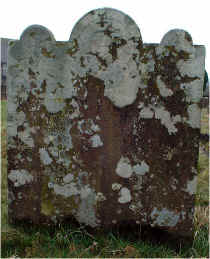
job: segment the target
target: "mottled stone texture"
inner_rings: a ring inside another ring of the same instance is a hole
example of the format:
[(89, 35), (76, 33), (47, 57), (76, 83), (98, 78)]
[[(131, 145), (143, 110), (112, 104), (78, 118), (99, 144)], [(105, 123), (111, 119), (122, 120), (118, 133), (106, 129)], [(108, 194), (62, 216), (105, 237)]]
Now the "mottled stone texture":
[(198, 149), (200, 125), (200, 112), (199, 103), (201, 98), (204, 74), (204, 61), (205, 51), (203, 46), (194, 46), (190, 35), (182, 30), (171, 30), (163, 38), (160, 44), (143, 44), (139, 29), (132, 19), (119, 11), (105, 8), (92, 11), (83, 17), (75, 26), (68, 42), (57, 42), (48, 30), (41, 26), (31, 26), (26, 29), (19, 40), (10, 42), (8, 57), (8, 173), (9, 197), (9, 217), (11, 222), (17, 219), (28, 219), (35, 223), (55, 223), (71, 216), (79, 222), (94, 227), (107, 227), (124, 222), (154, 226), (182, 235), (191, 236), (193, 232), (193, 223), (194, 201), (196, 189)]

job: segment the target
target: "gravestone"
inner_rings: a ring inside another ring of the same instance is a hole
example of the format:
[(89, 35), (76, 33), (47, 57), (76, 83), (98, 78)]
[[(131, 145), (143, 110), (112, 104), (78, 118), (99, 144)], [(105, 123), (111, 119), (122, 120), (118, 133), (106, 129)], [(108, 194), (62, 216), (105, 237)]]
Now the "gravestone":
[(191, 36), (185, 31), (177, 29), (168, 32), (159, 44), (144, 44), (138, 27), (130, 17), (114, 9), (105, 8), (88, 12), (75, 26), (68, 42), (55, 41), (52, 33), (44, 27), (36, 25), (27, 28), (18, 40), (9, 42), (8, 63), (8, 167), (9, 217), (10, 223), (19, 220), (29, 220), (36, 224), (54, 224), (70, 217), (74, 218), (79, 222), (95, 228), (106, 228), (126, 222), (157, 227), (184, 236), (193, 236), (193, 218), (197, 176), (198, 151), (200, 128), (200, 112), (199, 103), (202, 96), (205, 51), (204, 46), (193, 45)]

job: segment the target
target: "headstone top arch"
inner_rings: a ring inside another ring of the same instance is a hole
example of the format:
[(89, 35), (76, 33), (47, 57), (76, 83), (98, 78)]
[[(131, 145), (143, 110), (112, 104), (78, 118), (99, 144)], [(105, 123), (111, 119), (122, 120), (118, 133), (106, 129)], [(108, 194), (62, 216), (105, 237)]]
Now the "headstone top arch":
[(108, 36), (113, 39), (116, 38), (122, 38), (128, 40), (134, 38), (139, 41), (142, 41), (140, 31), (137, 25), (133, 19), (127, 15), (120, 11), (115, 9), (109, 8), (100, 8), (102, 9), (97, 9), (89, 12), (85, 15), (77, 22), (72, 31), (70, 38), (70, 40), (79, 38), (85, 35), (91, 41), (91, 36), (95, 36), (93, 34), (99, 33), (103, 33), (103, 34)]

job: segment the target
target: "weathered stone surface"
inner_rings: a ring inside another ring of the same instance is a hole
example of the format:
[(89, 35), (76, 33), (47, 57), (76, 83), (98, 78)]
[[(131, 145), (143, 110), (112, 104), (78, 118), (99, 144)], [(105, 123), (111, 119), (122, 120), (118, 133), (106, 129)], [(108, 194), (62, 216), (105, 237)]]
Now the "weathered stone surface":
[(172, 30), (166, 34), (160, 44), (143, 44), (139, 29), (132, 19), (119, 11), (105, 8), (92, 11), (83, 17), (76, 25), (68, 42), (57, 42), (49, 31), (41, 26), (32, 26), (26, 29), (19, 40), (10, 42), (8, 60), (8, 160), (9, 212), (10, 221), (17, 219), (28, 219), (35, 223), (49, 223), (61, 221), (70, 216), (92, 227), (106, 227), (128, 221), (132, 224), (144, 224), (158, 227), (184, 235), (192, 235), (193, 225), (194, 200), (196, 189), (198, 149), (200, 126), (200, 112), (199, 103), (202, 96), (205, 51), (203, 46), (194, 46), (190, 35), (182, 30)]

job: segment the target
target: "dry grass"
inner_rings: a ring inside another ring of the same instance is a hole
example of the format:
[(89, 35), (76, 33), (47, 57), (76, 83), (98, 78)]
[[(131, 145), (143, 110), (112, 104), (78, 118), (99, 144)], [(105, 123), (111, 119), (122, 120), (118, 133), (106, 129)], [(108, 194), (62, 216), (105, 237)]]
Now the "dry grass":
[(209, 113), (208, 108), (205, 108), (201, 110), (201, 133), (204, 134), (208, 134), (209, 132)]
[[(197, 204), (206, 206), (209, 205), (209, 154), (209, 144), (208, 142), (206, 143), (200, 143), (199, 155), (198, 168), (198, 176), (197, 195)], [(209, 115), (207, 107), (206, 109), (202, 109), (201, 120), (201, 133), (205, 134), (209, 134)]]
[(196, 229), (199, 229), (203, 227), (204, 226), (209, 224), (209, 206), (204, 206), (198, 205), (197, 207), (196, 205), (194, 217)]

